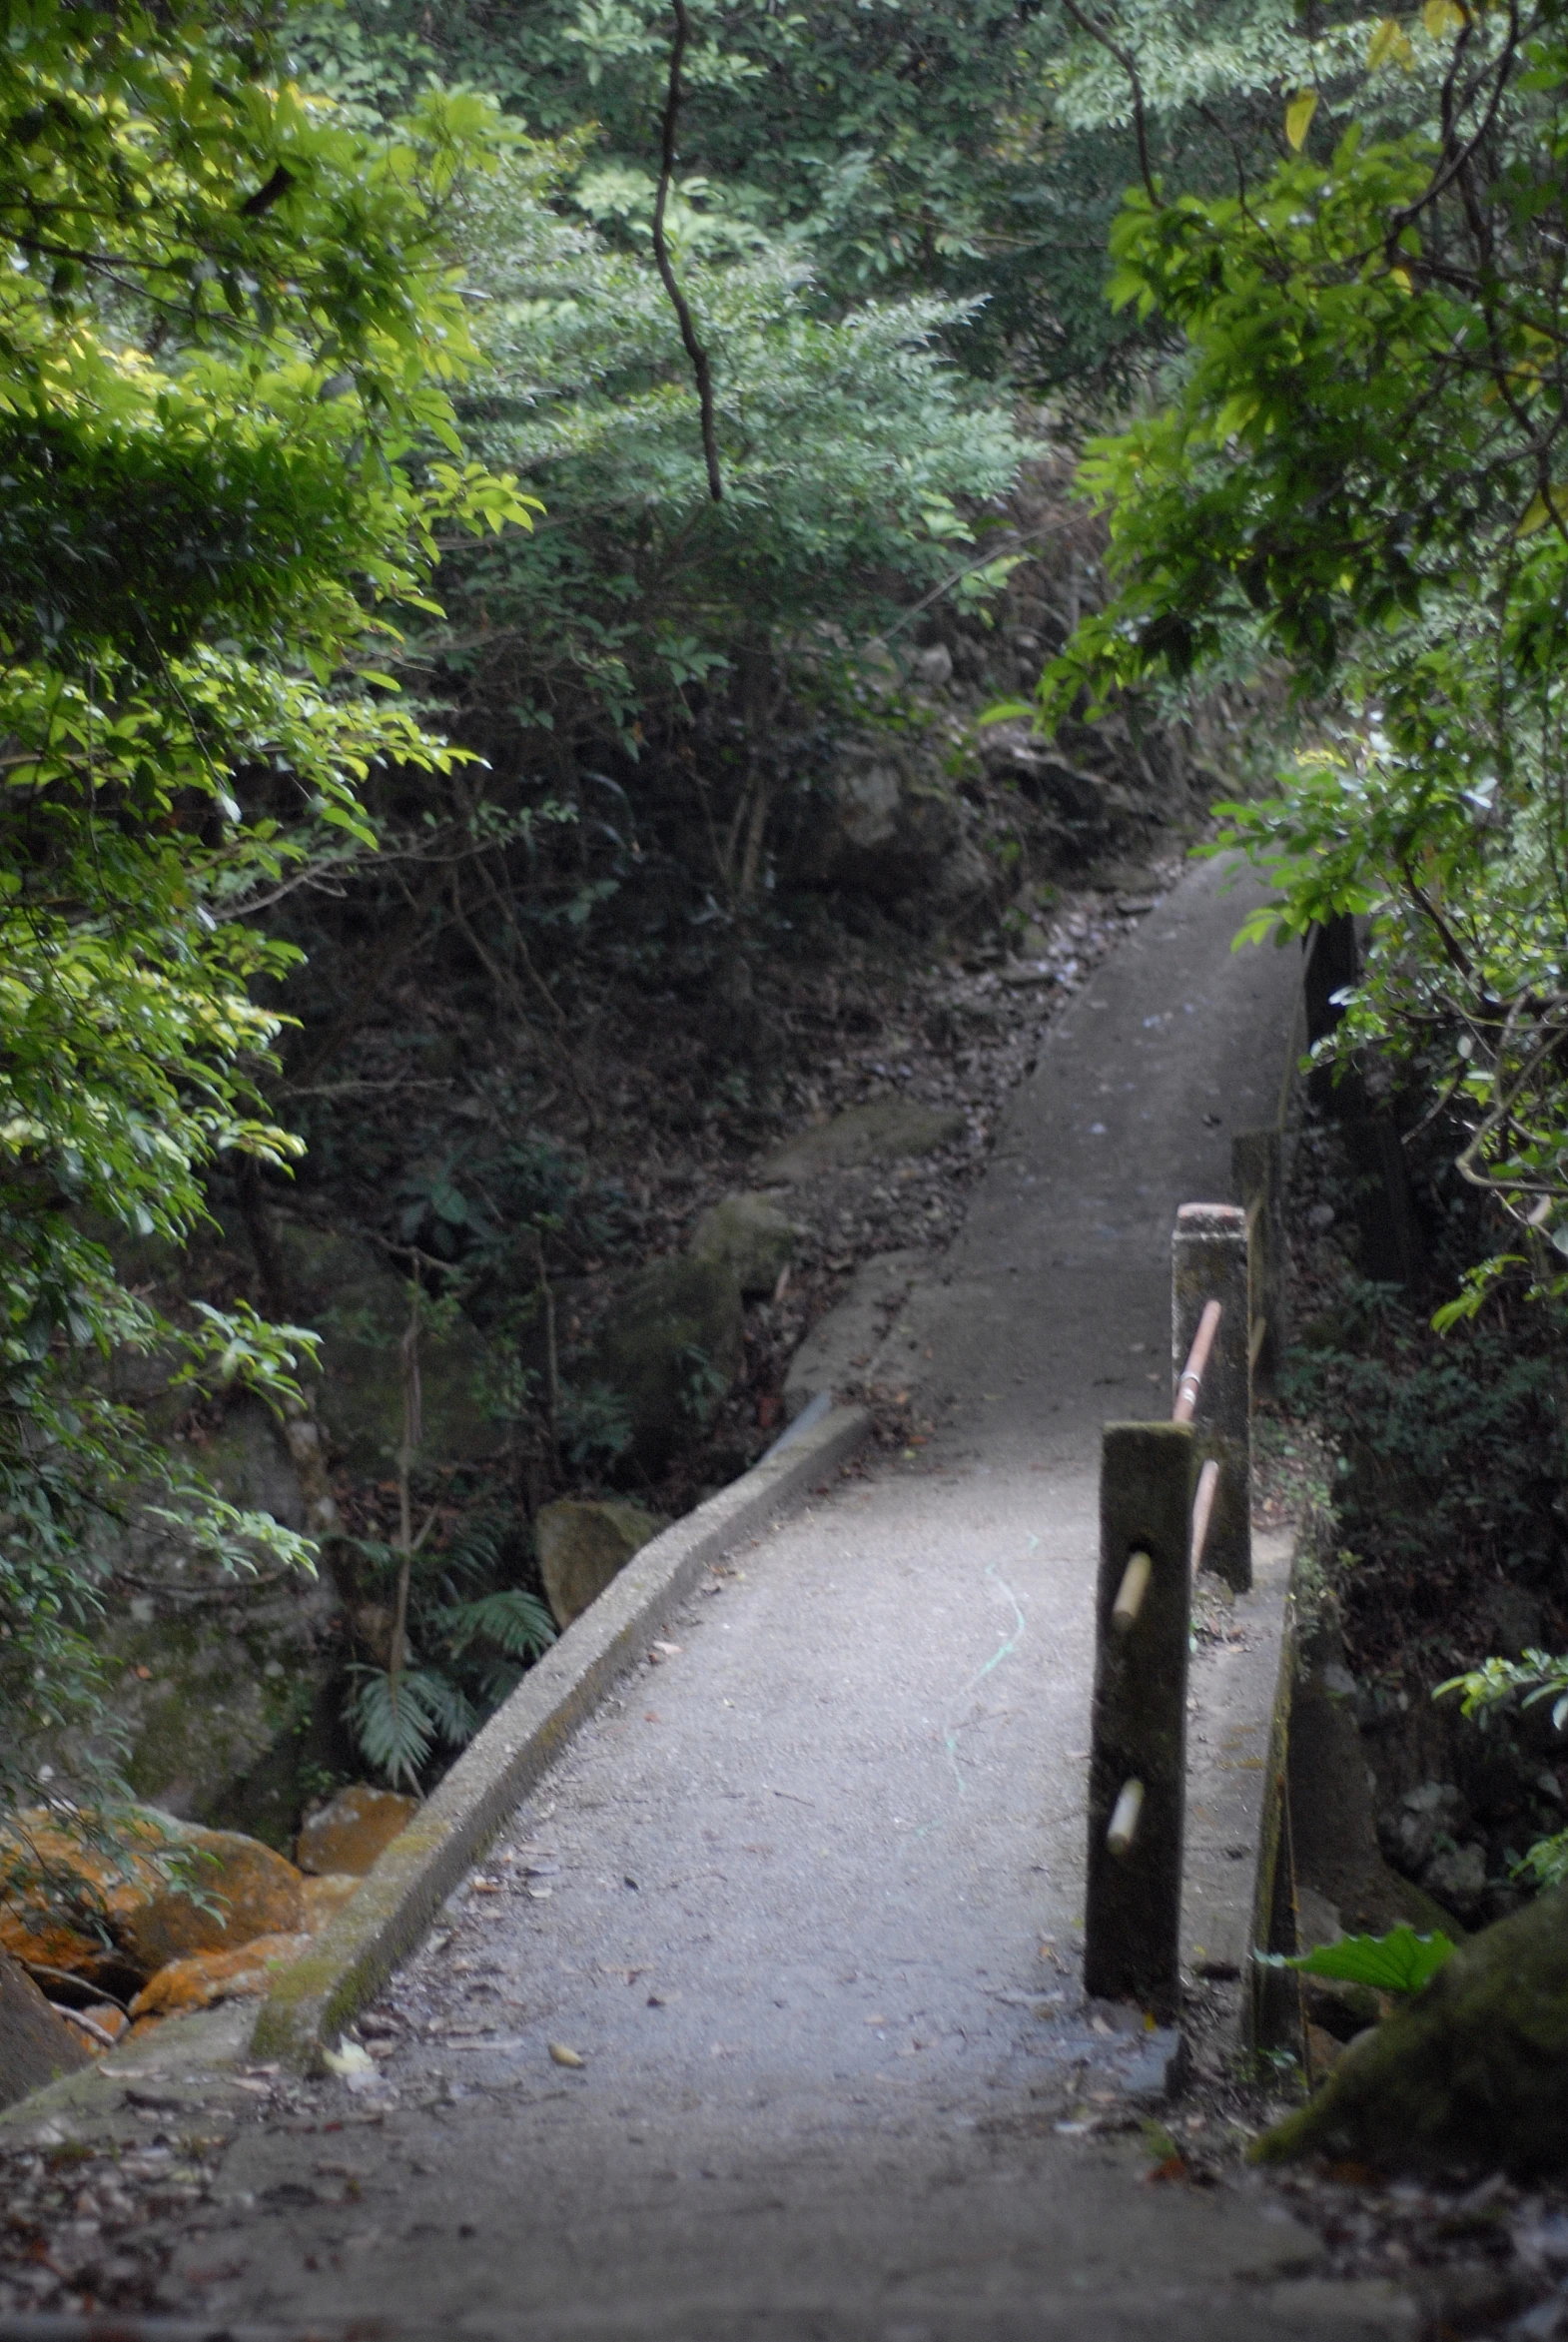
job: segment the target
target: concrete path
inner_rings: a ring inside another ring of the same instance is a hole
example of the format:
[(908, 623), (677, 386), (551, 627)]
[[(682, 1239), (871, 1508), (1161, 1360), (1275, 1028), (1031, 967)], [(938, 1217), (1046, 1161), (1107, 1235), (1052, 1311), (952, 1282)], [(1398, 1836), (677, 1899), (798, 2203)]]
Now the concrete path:
[(1185, 880), (1057, 1025), (943, 1273), (911, 1301), (894, 1354), (951, 1406), (931, 1447), (839, 1485), (706, 1587), (670, 1640), (583, 1735), (382, 2011), (396, 2040), (381, 2099), (333, 2087), (313, 2114), (238, 2139), (225, 2164), (226, 2223), (187, 2246), (181, 2266), (208, 2314), (255, 2320), (378, 2316), (410, 2333), (765, 2342), (1252, 2342), (1263, 2334), (1319, 2342), (1415, 2332), (1401, 2300), (1314, 2278), (1315, 2246), (1257, 2190), (1151, 2188), (1137, 2131), (1088, 2128), (1149, 2065), (1144, 2041), (1088, 2029), (1077, 1979), (1099, 1424), (1170, 1408), (1168, 1241), (1176, 1204), (1227, 1194), (1230, 1133), (1272, 1120), (1292, 1005), (1293, 959), (1226, 948), (1250, 893), (1223, 894), (1211, 867)]

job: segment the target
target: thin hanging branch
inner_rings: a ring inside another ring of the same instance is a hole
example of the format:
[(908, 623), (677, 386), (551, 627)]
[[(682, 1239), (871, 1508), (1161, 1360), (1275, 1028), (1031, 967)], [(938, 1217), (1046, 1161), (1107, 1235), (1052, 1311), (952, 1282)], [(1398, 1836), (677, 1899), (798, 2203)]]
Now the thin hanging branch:
[(670, 0), (675, 23), (662, 128), (662, 160), (652, 224), (652, 244), (657, 269), (675, 313), (698, 390), (702, 439), (710, 496), (715, 503), (724, 499), (717, 449), (711, 372), (708, 355), (697, 338), (693, 319), (673, 269), (664, 230), (665, 213), (675, 167), (677, 127), (682, 99), (681, 68), (689, 34), (689, 21), (684, 0)]
[(1062, 0), (1065, 11), (1080, 30), (1106, 50), (1127, 75), (1131, 90), (1135, 133), (1141, 176), (1152, 204), (1158, 206), (1160, 196), (1152, 165), (1144, 91), (1136, 59), (1129, 49), (1117, 41), (1072, 0)]

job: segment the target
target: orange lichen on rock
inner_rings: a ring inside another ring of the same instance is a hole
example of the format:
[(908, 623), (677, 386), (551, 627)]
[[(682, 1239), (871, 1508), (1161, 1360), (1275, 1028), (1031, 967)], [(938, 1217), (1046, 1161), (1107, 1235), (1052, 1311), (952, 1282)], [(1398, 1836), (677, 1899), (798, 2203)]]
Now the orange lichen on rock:
[(130, 2021), (124, 2009), (105, 2003), (94, 2003), (81, 2010), (52, 2002), (68, 2024), (81, 2034), (84, 2046), (94, 2055), (102, 2055), (118, 2044), (128, 2029)]
[[(225, 1952), (264, 1936), (298, 1932), (303, 1923), (302, 1876), (292, 1865), (265, 1845), (242, 1835), (185, 1824), (149, 1809), (137, 1810), (113, 1854), (63, 1827), (47, 1812), (24, 1813), (0, 1841), (0, 1859), (13, 1868), (48, 1873), (54, 1908), (47, 1908), (41, 1894), (23, 1888), (6, 1923), (39, 1945), (49, 1943), (72, 1955), (45, 1963), (84, 1973), (90, 1941), (85, 1930), (96, 1922), (106, 1930), (125, 1962), (150, 1975), (175, 1959), (205, 1952)], [(84, 1921), (80, 1935), (62, 1920), (60, 1905), (74, 1905)], [(156, 1857), (164, 1854), (180, 1861), (179, 1875), (171, 1878)], [(91, 1944), (92, 1956), (103, 1959), (104, 1947)], [(20, 1957), (42, 1958), (44, 1953), (20, 1950)]]
[(418, 1800), (362, 1783), (344, 1789), (307, 1819), (299, 1834), (297, 1853), (301, 1869), (307, 1873), (366, 1875), (387, 1846), (406, 1827), (418, 1810)]
[(259, 1996), (269, 1990), (275, 1974), (307, 1949), (311, 1939), (303, 1933), (266, 1935), (228, 1952), (206, 1952), (175, 1958), (159, 1969), (131, 2003), (131, 2017), (137, 2020), (186, 2012), (234, 1997)]
[(0, 1904), (0, 1949), (32, 1971), (41, 1968), (97, 1981), (106, 1965), (120, 1964), (111, 1947), (102, 1940), (39, 1912), (18, 1913)]

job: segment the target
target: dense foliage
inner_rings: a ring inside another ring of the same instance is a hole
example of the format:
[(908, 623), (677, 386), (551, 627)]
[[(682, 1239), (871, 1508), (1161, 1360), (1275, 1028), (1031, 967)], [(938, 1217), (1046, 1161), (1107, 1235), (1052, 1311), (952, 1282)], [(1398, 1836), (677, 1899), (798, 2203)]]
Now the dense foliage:
[(1568, 526), (1559, 479), (1567, 347), (1563, 276), (1568, 28), (1554, 3), (1524, 14), (1433, 0), (1420, 12), (1344, 27), (1298, 53), (1299, 92), (1282, 115), (1290, 153), (1230, 196), (1169, 198), (1157, 183), (1133, 190), (1114, 235), (1117, 297), (1179, 328), (1185, 347), (1169, 402), (1092, 449), (1086, 477), (1110, 516), (1118, 593), (1046, 679), (1048, 712), (1121, 681), (1246, 653), (1283, 664), (1309, 712), (1298, 757), (1275, 796), (1230, 810), (1231, 831), (1276, 877), (1277, 908), (1258, 924), (1295, 934), (1338, 912), (1370, 917), (1370, 960), (1340, 1047), (1374, 1039), (1399, 1052), (1467, 1125), (1461, 1167), (1531, 1228), (1558, 1223), (1568, 1196), (1568, 1096), (1562, 1085), (1565, 814), (1560, 737)]
[(0, 1801), (20, 1797), (63, 1724), (92, 1710), (93, 1530), (161, 1487), (166, 1525), (237, 1567), (262, 1547), (303, 1564), (310, 1548), (265, 1516), (235, 1512), (173, 1459), (111, 1390), (110, 1354), (157, 1353), (177, 1381), (247, 1382), (288, 1404), (306, 1337), (243, 1310), (172, 1327), (118, 1277), (112, 1231), (181, 1241), (205, 1210), (204, 1169), (226, 1155), (284, 1164), (298, 1149), (267, 1112), (259, 1084), (281, 1023), (253, 990), (291, 959), (247, 914), (333, 841), (371, 842), (355, 791), (375, 758), (432, 770), (450, 757), (378, 689), (366, 661), (392, 605), (422, 594), (438, 526), (527, 521), (514, 487), (441, 452), (457, 447), (447, 389), (473, 353), (437, 232), (441, 207), (461, 171), (493, 159), (493, 115), (477, 100), (428, 95), (400, 130), (378, 139), (344, 127), (287, 81), (266, 13), (204, 4), (107, 12), (39, 3), (5, 8), (0, 72)]

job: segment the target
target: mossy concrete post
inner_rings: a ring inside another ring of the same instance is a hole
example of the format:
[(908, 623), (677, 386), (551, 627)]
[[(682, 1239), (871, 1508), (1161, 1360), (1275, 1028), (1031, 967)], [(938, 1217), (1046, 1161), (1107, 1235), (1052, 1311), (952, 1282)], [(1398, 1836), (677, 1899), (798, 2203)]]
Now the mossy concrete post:
[[(1091, 1995), (1136, 2002), (1164, 2023), (1176, 2016), (1180, 1995), (1179, 1950), (1185, 1796), (1185, 1727), (1189, 1616), (1189, 1537), (1197, 1444), (1190, 1424), (1137, 1422), (1106, 1425), (1103, 1437), (1101, 1485), (1101, 1551), (1097, 1595), (1097, 1655), (1089, 1794), (1085, 1982)], [(1129, 1565), (1135, 1555), (1147, 1555), (1150, 1567), (1136, 1571), (1129, 1619)]]
[(1240, 1592), (1252, 1583), (1250, 1540), (1251, 1379), (1249, 1359), (1249, 1282), (1246, 1213), (1234, 1204), (1193, 1204), (1179, 1207), (1173, 1242), (1173, 1386), (1177, 1384), (1206, 1302), (1218, 1300), (1221, 1314), (1197, 1401), (1196, 1422), (1200, 1459), (1215, 1458), (1220, 1469), (1201, 1563)]
[(1276, 1128), (1235, 1134), (1232, 1141), (1232, 1185), (1246, 1217), (1249, 1285), (1249, 1349), (1254, 1394), (1272, 1392), (1285, 1346), (1281, 1159), (1281, 1137)]

